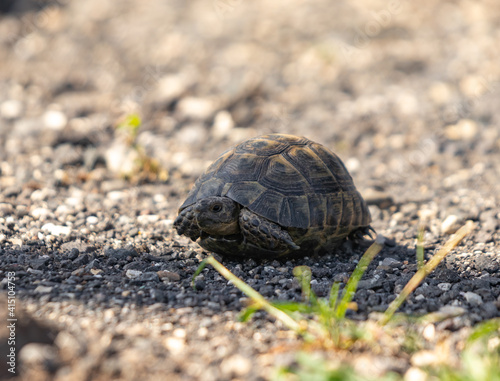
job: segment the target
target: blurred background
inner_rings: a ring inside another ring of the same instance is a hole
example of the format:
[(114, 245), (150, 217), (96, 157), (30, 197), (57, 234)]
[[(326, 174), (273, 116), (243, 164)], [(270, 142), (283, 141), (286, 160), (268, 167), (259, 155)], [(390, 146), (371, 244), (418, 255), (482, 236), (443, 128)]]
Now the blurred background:
[[(406, 313), (434, 312), (441, 306), (468, 306), (469, 318), (441, 326), (464, 339), (462, 328), (499, 315), (498, 293), (500, 238), (500, 1), (496, 0), (306, 0), (189, 0), (0, 0), (0, 268), (16, 272), (16, 293), (29, 314), (55, 324), (60, 331), (55, 346), (18, 348), (20, 359), (35, 369), (23, 379), (40, 380), (39, 368), (51, 379), (179, 379), (223, 380), (228, 379), (267, 379), (290, 335), (278, 335), (279, 326), (263, 315), (249, 326), (234, 322), (245, 301), (234, 287), (208, 269), (197, 278), (197, 292), (192, 290), (191, 279), (205, 253), (194, 243), (174, 233), (172, 221), (198, 175), (226, 149), (250, 137), (273, 132), (303, 135), (328, 147), (341, 157), (370, 208), (376, 231), (395, 241), (384, 249), (385, 260), (366, 277), (377, 280), (357, 298), (360, 316), (382, 309), (417, 267), (413, 250), (420, 225), (425, 225), (425, 255), (431, 255), (468, 219), (476, 221), (475, 230), (407, 305)], [(336, 255), (259, 263), (227, 261), (229, 268), (266, 296), (299, 301), (299, 285), (294, 286), (292, 268), (296, 263), (312, 265), (316, 294), (326, 296), (333, 280), (345, 282), (361, 253), (341, 250)], [(413, 362), (413, 357), (391, 344), (395, 356), (376, 363), (366, 359), (359, 363), (366, 373)], [(44, 342), (48, 329), (35, 327), (16, 305), (18, 317), (44, 335), (26, 340)], [(449, 352), (438, 340), (438, 350), (425, 355), (438, 361)], [(6, 349), (7, 325), (0, 334), (0, 353)], [(461, 341), (453, 339), (449, 350), (456, 351)], [(18, 326), (19, 345), (25, 332)]]
[[(0, 2), (0, 183), (6, 197), (45, 187), (71, 187), (96, 192), (150, 182), (166, 185), (172, 214), (199, 173), (224, 150), (236, 143), (259, 134), (277, 132), (304, 135), (333, 149), (344, 161), (362, 192), (384, 192), (399, 202), (446, 199), (447, 206), (461, 204), (461, 197), (471, 196), (464, 210), (475, 208), (471, 215), (477, 219), (481, 208), (495, 208), (499, 189), (500, 111), (500, 3), (494, 0), (425, 0), (417, 3), (404, 0), (308, 1), (263, 1), (221, 0), (199, 1), (57, 1), (10, 0)], [(436, 205), (430, 215), (440, 217)]]

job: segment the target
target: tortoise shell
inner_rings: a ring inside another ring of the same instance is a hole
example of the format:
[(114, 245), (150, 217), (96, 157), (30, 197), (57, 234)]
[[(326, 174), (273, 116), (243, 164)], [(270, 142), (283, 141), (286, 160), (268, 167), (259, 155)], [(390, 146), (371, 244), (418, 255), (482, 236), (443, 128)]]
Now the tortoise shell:
[[(367, 205), (356, 188), (350, 175), (339, 157), (325, 147), (306, 138), (281, 134), (269, 134), (250, 139), (223, 153), (206, 171), (197, 181), (179, 210), (179, 212), (201, 200), (213, 196), (226, 196), (252, 212), (279, 225), (289, 233), (304, 255), (320, 251), (330, 251), (349, 235), (358, 231), (365, 233), (371, 222), (371, 217)], [(229, 254), (235, 247), (224, 248), (224, 242), (213, 239), (199, 244), (210, 250)], [(240, 244), (237, 249), (248, 255), (244, 246)]]

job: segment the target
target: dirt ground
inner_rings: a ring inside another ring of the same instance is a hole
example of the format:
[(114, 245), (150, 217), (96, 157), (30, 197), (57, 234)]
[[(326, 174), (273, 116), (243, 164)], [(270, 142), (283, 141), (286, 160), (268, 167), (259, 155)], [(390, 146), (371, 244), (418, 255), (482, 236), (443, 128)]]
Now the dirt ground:
[[(7, 322), (9, 290), (15, 292), (17, 326), (16, 369), (17, 379), (48, 380), (166, 379), (171, 380), (269, 380), (277, 366), (292, 364), (301, 341), (263, 312), (247, 324), (236, 321), (245, 301), (244, 295), (213, 270), (207, 267), (196, 280), (197, 292), (191, 286), (191, 278), (206, 253), (197, 244), (177, 235), (171, 224), (194, 181), (217, 156), (231, 146), (256, 135), (273, 132), (302, 135), (327, 146), (341, 157), (370, 208), (374, 229), (395, 244), (385, 247), (362, 280), (355, 300), (359, 308), (349, 316), (360, 320), (385, 309), (415, 271), (415, 241), (420, 225), (425, 225), (426, 258), (430, 258), (465, 221), (474, 220), (476, 228), (416, 291), (400, 310), (407, 314), (423, 314), (449, 308), (460, 309), (460, 316), (436, 324), (437, 332), (460, 339), (469, 328), (486, 319), (500, 317), (500, 81), (500, 3), (494, 0), (419, 1), (256, 1), (226, 0), (194, 1), (13, 0), (0, 2), (0, 243), (2, 324), (0, 350), (3, 360), (9, 354)], [(313, 288), (319, 296), (327, 296), (333, 281), (346, 281), (364, 250), (347, 243), (333, 255), (264, 261), (221, 259), (228, 268), (269, 299), (300, 300), (301, 291), (291, 272), (296, 265), (309, 265), (313, 273)], [(408, 353), (388, 353), (331, 355), (335, 361), (345, 361), (372, 375), (390, 370), (403, 374), (416, 365)], [(12, 376), (2, 359), (0, 378)], [(141, 119), (137, 129), (132, 128), (136, 114)]]

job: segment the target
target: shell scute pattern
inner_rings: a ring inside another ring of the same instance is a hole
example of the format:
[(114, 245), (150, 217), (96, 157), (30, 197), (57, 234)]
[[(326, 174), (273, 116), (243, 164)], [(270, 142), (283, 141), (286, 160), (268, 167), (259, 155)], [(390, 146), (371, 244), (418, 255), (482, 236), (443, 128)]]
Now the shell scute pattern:
[(332, 172), (328, 168), (326, 164), (321, 160), (313, 150), (308, 147), (301, 149), (301, 147), (292, 147), (284, 155), (287, 159), (297, 170), (307, 182), (310, 189), (316, 193), (331, 193), (340, 191), (339, 181), (336, 176), (332, 176)]
[[(292, 163), (288, 162), (284, 156), (275, 156), (272, 160), (268, 160), (268, 165), (265, 172), (263, 172), (258, 180), (260, 184), (267, 188), (278, 191), (281, 195), (288, 196), (300, 195), (308, 191), (309, 187), (303, 176), (299, 171)], [(282, 186), (286, 183), (286, 187)]]

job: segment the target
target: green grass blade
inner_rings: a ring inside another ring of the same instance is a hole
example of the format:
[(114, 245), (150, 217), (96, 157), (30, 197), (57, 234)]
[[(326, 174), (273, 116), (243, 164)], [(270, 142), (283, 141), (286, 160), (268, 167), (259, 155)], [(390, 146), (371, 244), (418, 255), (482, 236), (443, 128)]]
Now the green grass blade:
[(339, 281), (335, 281), (332, 286), (330, 291), (329, 302), (329, 307), (333, 310), (337, 309), (338, 300), (340, 288), (340, 283)]
[(382, 235), (378, 235), (375, 241), (366, 251), (360, 260), (354, 271), (348, 281), (344, 290), (343, 296), (336, 310), (335, 314), (337, 319), (344, 319), (346, 311), (349, 304), (352, 300), (354, 296), (358, 284), (361, 279), (367, 268), (374, 258), (380, 251), (383, 247), (384, 243), (384, 239)]
[(207, 259), (204, 259), (200, 264), (197, 269), (193, 275), (192, 280), (192, 287), (195, 291), (196, 289), (195, 282), (195, 278), (201, 273), (206, 266), (207, 262)]
[(500, 338), (500, 318), (495, 318), (497, 319), (492, 319), (479, 324), (475, 327), (473, 331), (470, 335), (467, 340), (468, 343), (471, 343), (480, 339), (490, 336), (494, 332), (498, 331), (498, 335)]
[(424, 233), (425, 231), (423, 226), (422, 225), (419, 229), (416, 248), (417, 262), (418, 270), (420, 270), (425, 265), (424, 260)]
[(285, 312), (290, 313), (299, 312), (305, 314), (314, 312), (312, 307), (310, 305), (303, 303), (298, 302), (278, 301), (273, 301), (275, 302), (270, 302), (273, 306)]
[(254, 313), (258, 311), (260, 308), (254, 306), (250, 306), (242, 310), (238, 317), (238, 320), (241, 322), (246, 322), (252, 317)]
[(311, 284), (312, 274), (311, 269), (307, 266), (296, 266), (293, 270), (293, 274), (299, 282), (301, 286), (303, 298), (305, 302), (309, 302), (312, 304), (316, 304), (317, 300), (316, 296), (311, 288)]
[(117, 128), (126, 130), (135, 138), (142, 123), (140, 116), (137, 114), (128, 114), (122, 122), (118, 124)]

